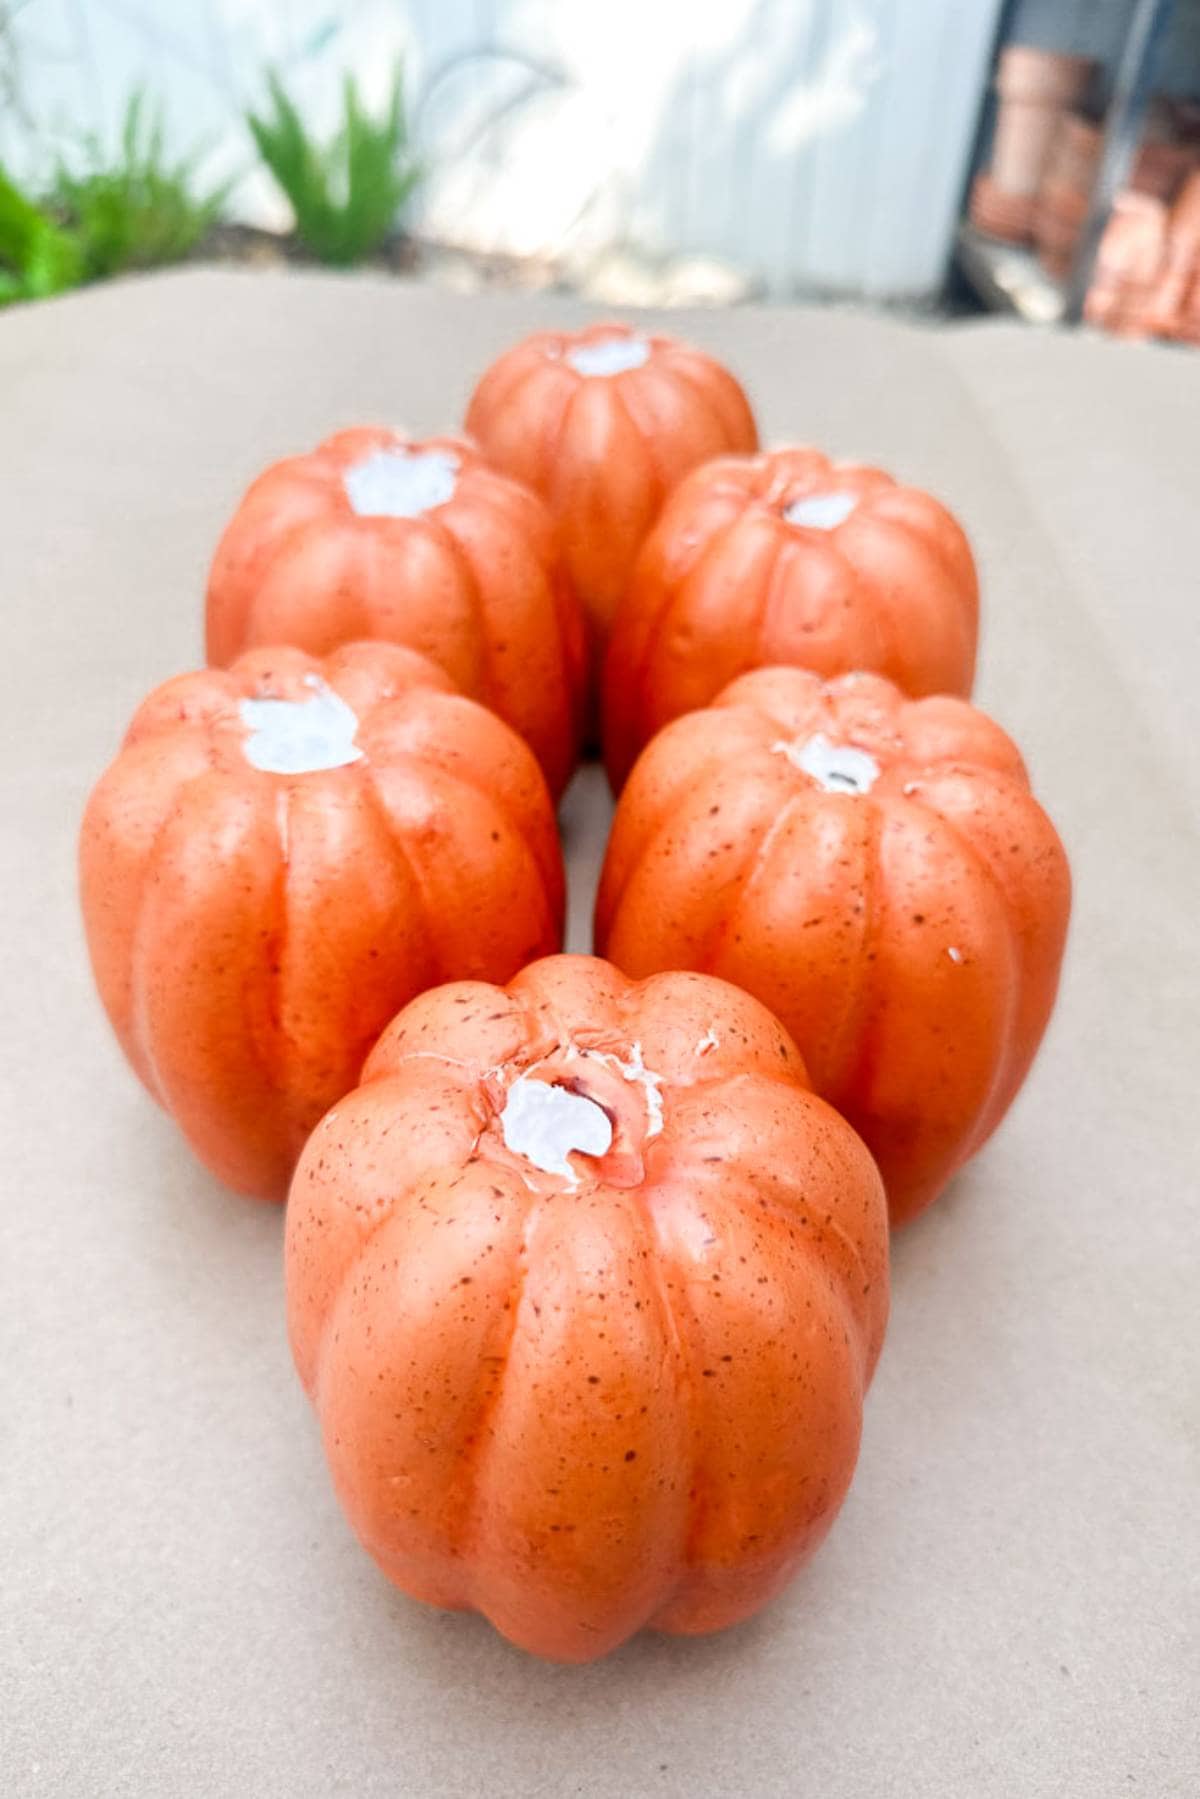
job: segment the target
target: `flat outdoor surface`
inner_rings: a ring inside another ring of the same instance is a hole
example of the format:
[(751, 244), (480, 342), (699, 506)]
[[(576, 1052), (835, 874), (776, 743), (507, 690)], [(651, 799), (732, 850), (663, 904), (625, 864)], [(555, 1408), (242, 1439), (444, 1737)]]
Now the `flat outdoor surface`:
[[(857, 1483), (826, 1547), (781, 1601), (754, 1623), (708, 1642), (645, 1637), (588, 1670), (539, 1666), (474, 1619), (430, 1613), (390, 1589), (343, 1526), (283, 1337), (279, 1211), (232, 1199), (204, 1174), (123, 1068), (91, 991), (76, 912), (72, 855), (81, 804), (145, 688), (200, 659), (202, 579), (219, 528), (253, 472), (343, 422), (400, 420), (421, 431), (455, 422), (478, 369), (515, 334), (576, 309), (550, 300), (470, 300), (364, 279), (189, 272), (18, 311), (0, 319), (0, 584), (5, 650), (0, 1052), (5, 1160), (0, 1288), (0, 1793), (90, 1799), (90, 1795), (419, 1796), (820, 1799), (1194, 1799), (1200, 1791), (1200, 1200), (1198, 581), (1200, 577), (1200, 355), (1038, 335), (999, 323), (935, 331), (805, 310), (673, 316), (672, 325), (729, 358), (748, 384), (769, 439), (793, 437), (874, 459), (943, 495), (963, 516), (981, 557), (986, 609), (980, 698), (1018, 737), (1075, 863), (1077, 907), (1061, 1005), (1028, 1089), (992, 1146), (938, 1207), (896, 1241), (892, 1330), (871, 1398)], [(565, 808), (574, 883), (573, 947), (582, 947), (607, 806), (593, 770)]]

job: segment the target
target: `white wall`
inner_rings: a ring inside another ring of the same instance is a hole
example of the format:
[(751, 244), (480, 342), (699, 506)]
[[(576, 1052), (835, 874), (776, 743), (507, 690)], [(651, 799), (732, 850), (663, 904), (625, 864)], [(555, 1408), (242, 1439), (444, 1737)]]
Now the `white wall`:
[[(342, 0), (11, 0), (21, 107), (0, 115), (0, 154), (27, 170), (49, 141), (83, 128), (112, 132), (131, 86), (142, 81), (166, 98), (174, 142), (214, 141), (213, 170), (249, 167), (253, 160), (239, 119), (267, 61), (280, 64), (314, 122), (332, 121), (341, 68), (356, 68), (369, 91), (381, 92), (392, 57), (405, 50), (421, 137), (434, 171), (421, 205), (426, 230), (472, 247), (584, 255), (621, 241), (654, 251), (714, 253), (749, 271), (777, 294), (806, 288), (915, 297), (935, 290), (944, 267), (1000, 0)], [(270, 220), (283, 216), (267, 182), (253, 174), (237, 191), (242, 214)], [(513, 51), (466, 61), (429, 85), (452, 57), (469, 50)]]

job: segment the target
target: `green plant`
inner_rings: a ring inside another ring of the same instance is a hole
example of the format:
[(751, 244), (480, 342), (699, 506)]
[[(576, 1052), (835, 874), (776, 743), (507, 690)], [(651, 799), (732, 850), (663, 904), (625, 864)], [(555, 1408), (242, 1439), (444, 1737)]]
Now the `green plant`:
[(296, 107), (274, 71), (267, 75), (272, 110), (263, 116), (248, 114), (246, 119), (262, 157), (292, 205), (299, 239), (314, 256), (333, 265), (348, 265), (369, 256), (385, 241), (423, 172), (411, 149), (403, 98), (403, 69), (397, 66), (384, 114), (374, 119), (365, 110), (354, 78), (345, 77), (342, 126), (328, 144), (320, 145), (306, 131)]
[(0, 168), (0, 306), (16, 300), (45, 297), (76, 285), (84, 275), (78, 242), (56, 224), (52, 216), (29, 199)]
[(184, 258), (212, 225), (227, 191), (225, 187), (199, 195), (195, 190), (195, 173), (200, 154), (194, 151), (173, 164), (166, 158), (161, 108), (151, 112), (140, 89), (127, 103), (118, 153), (109, 161), (97, 137), (86, 138), (84, 166), (75, 169), (60, 160), (51, 188), (50, 201), (80, 245), (86, 279), (103, 278), (127, 269), (149, 267)]

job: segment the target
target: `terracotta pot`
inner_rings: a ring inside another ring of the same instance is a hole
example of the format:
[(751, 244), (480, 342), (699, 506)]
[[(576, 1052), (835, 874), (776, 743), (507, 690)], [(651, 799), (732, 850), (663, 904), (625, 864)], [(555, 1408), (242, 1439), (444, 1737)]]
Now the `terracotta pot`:
[(1054, 281), (1064, 281), (1069, 275), (1073, 260), (1072, 253), (1049, 248), (1039, 243), (1037, 253), (1039, 264)]
[(1042, 182), (1034, 211), (1033, 234), (1040, 256), (1051, 258), (1050, 272), (1060, 275), (1066, 273), (1078, 245), (1089, 200), (1088, 188), (1080, 189), (1053, 175)]
[(1095, 65), (1093, 59), (1021, 45), (1010, 45), (1000, 55), (995, 83), (996, 90), (1002, 98), (1066, 107), (1081, 99), (1090, 83)]
[(1100, 245), (1097, 261), (1097, 285), (1149, 286), (1159, 279), (1164, 267), (1167, 232), (1167, 210), (1163, 203), (1151, 197), (1126, 191), (1118, 195)]
[(1047, 166), (1043, 187), (1051, 181), (1073, 189), (1083, 194), (1091, 193), (1103, 146), (1103, 131), (1099, 125), (1077, 114), (1066, 114), (1061, 119)]
[(1152, 334), (1146, 318), (1147, 290), (1141, 286), (1127, 287), (1112, 283), (1093, 284), (1086, 298), (1084, 315), (1087, 323), (1102, 329), (1111, 335), (1125, 337), (1144, 337)]
[(1040, 102), (1005, 100), (1001, 104), (997, 120), (991, 168), (993, 178), (1001, 189), (1010, 193), (1033, 196), (1036, 192), (1046, 165), (1059, 117), (1058, 109)]
[(980, 173), (973, 184), (969, 212), (972, 224), (986, 235), (1008, 242), (1023, 243), (1029, 241), (1033, 220), (1033, 197), (1004, 194), (987, 173)]
[(1194, 280), (1196, 264), (1192, 258), (1185, 261), (1169, 263), (1161, 279), (1151, 290), (1147, 303), (1147, 318), (1153, 329), (1163, 335), (1172, 336), (1177, 334), (1188, 305), (1189, 292)]
[(1051, 214), (1038, 215), (1035, 236), (1038, 247), (1054, 252), (1069, 254), (1079, 242), (1080, 228), (1078, 224), (1063, 220)]
[(1049, 178), (1041, 184), (1035, 209), (1035, 230), (1037, 219), (1045, 219), (1074, 230), (1081, 226), (1086, 215), (1089, 201), (1089, 192), (1054, 178)]
[(1164, 335), (1179, 336), (1183, 318), (1200, 298), (1196, 277), (1200, 264), (1200, 170), (1190, 176), (1168, 216), (1162, 273), (1155, 287), (1149, 309), (1149, 316), (1154, 328)]
[(1143, 143), (1136, 156), (1130, 176), (1130, 185), (1133, 190), (1169, 201), (1176, 193), (1196, 163), (1196, 153), (1193, 145), (1150, 141)]
[(1183, 300), (1181, 308), (1174, 321), (1170, 335), (1178, 341), (1200, 345), (1200, 264), (1194, 271), (1190, 287)]
[(1091, 76), (1092, 64), (1085, 58), (1061, 56), (1016, 45), (1002, 53), (995, 86), (1000, 98), (992, 155), (991, 174), (997, 185), (1010, 194), (1034, 195), (1046, 168), (1064, 109), (1081, 97)]
[(1173, 252), (1180, 246), (1185, 244), (1200, 252), (1200, 168), (1189, 175), (1171, 209), (1168, 223), (1169, 241)]

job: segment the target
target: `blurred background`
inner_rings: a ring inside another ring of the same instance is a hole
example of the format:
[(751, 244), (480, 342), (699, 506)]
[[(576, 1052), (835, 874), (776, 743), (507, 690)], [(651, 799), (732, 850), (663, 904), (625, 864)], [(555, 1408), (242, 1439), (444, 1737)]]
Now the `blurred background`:
[(387, 265), (466, 289), (495, 283), (576, 288), (603, 304), (733, 304), (751, 297), (857, 300), (926, 310), (1004, 308), (1044, 324), (1080, 319), (1126, 334), (1200, 340), (1200, 0), (638, 0), (92, 0), (0, 0), (0, 298), (23, 300), (102, 276), (194, 256)]

